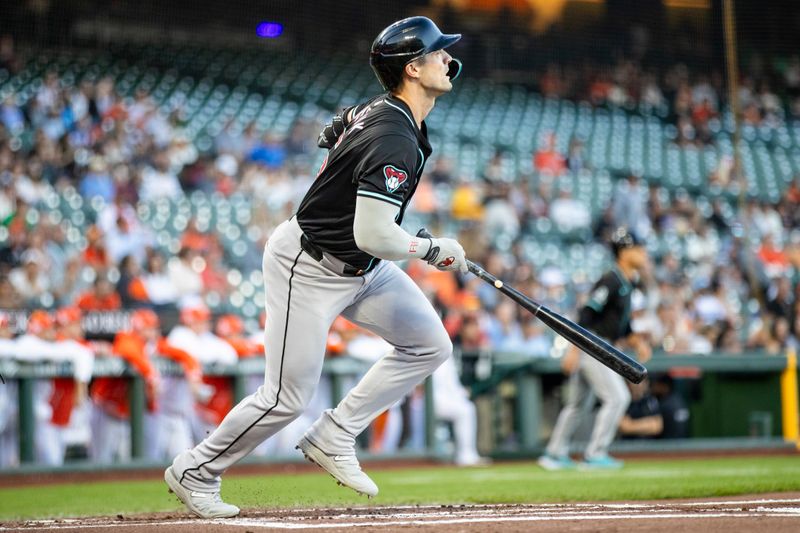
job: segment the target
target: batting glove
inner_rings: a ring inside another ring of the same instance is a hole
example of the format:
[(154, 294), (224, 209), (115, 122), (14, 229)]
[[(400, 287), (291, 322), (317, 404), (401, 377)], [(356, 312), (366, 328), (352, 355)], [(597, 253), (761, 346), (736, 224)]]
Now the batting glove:
[(465, 255), (463, 248), (455, 239), (445, 238), (429, 238), (431, 245), (429, 251), (422, 259), (442, 271), (453, 271), (457, 270), (464, 274), (468, 273), (468, 268)]

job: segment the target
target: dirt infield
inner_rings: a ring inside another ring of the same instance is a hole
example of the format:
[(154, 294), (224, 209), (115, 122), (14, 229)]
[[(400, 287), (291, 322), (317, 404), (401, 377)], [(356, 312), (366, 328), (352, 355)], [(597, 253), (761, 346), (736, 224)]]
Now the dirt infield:
[(271, 510), (246, 509), (236, 519), (216, 520), (195, 519), (187, 514), (162, 514), (8, 523), (0, 526), (0, 531), (48, 532), (59, 531), (82, 531), (118, 533), (142, 533), (146, 532), (195, 533), (199, 531), (218, 533), (240, 533), (277, 530), (307, 530), (331, 532), (362, 531), (386, 532), (393, 531), (468, 532), (490, 531), (511, 532), (535, 530), (540, 533), (615, 531), (636, 532), (697, 532), (707, 533), (749, 531), (757, 530), (781, 533), (800, 532), (800, 493), (777, 494), (680, 501), (557, 504), (517, 505), (486, 505), (355, 507), (328, 509), (305, 509)]

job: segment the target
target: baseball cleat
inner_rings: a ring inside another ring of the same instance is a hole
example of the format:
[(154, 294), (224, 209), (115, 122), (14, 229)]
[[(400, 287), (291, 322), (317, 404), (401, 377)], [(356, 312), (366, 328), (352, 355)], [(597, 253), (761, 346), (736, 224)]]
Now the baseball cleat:
[(576, 468), (576, 463), (567, 456), (556, 456), (545, 454), (540, 457), (537, 461), (537, 464), (544, 469), (548, 471), (570, 470)]
[(238, 515), (240, 511), (238, 507), (222, 502), (219, 492), (210, 492), (206, 493), (202, 492), (191, 491), (182, 486), (170, 467), (165, 470), (164, 478), (169, 488), (169, 492), (175, 494), (182, 503), (193, 513), (202, 518), (230, 518)]
[(579, 464), (578, 468), (582, 470), (608, 470), (621, 469), (624, 465), (623, 461), (618, 460), (608, 455), (599, 456), (588, 458), (584, 458), (584, 461)]
[(296, 449), (300, 450), (308, 460), (325, 470), (336, 480), (339, 485), (348, 487), (360, 494), (366, 495), (370, 498), (376, 496), (379, 491), (377, 485), (363, 472), (355, 455), (336, 455), (332, 456), (325, 453), (304, 436), (297, 444)]

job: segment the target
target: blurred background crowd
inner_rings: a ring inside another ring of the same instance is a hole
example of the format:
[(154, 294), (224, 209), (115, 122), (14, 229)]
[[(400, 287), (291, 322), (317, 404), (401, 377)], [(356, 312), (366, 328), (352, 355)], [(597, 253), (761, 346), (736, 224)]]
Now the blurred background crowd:
[[(583, 38), (569, 41), (570, 26), (547, 20), (549, 8), (531, 11), (512, 1), (479, 23), (480, 5), (462, 11), (449, 2), (414, 2), (416, 7), (466, 36), (452, 53), (465, 59), (465, 74), (429, 120), (434, 150), (408, 221), (458, 236), (471, 259), (549, 307), (574, 317), (594, 282), (612, 259), (605, 245), (612, 230), (625, 225), (646, 243), (652, 261), (634, 296), (633, 330), (646, 334), (656, 351), (671, 354), (744, 353), (776, 354), (797, 346), (800, 328), (800, 57), (789, 45), (793, 31), (748, 46), (733, 92), (720, 49), (722, 28), (711, 22), (709, 36), (678, 16), (679, 33), (666, 36), (661, 25), (675, 16), (666, 9), (629, 13), (630, 25), (595, 27)], [(194, 42), (168, 43), (142, 45), (98, 30), (116, 28), (124, 13), (107, 6), (94, 18), (86, 7), (36, 11), (27, 2), (0, 13), (18, 24), (0, 37), (0, 309), (89, 312), (154, 310), (172, 326), (182, 311), (200, 308), (241, 319), (241, 335), (258, 335), (264, 288), (260, 270), (262, 249), (273, 227), (294, 212), (325, 154), (316, 145), (316, 136), (333, 111), (378, 91), (364, 53), (352, 59), (388, 15), (365, 11), (362, 28), (337, 42), (328, 56), (302, 41), (309, 29), (293, 31), (287, 22), (285, 41), (248, 52)], [(475, 277), (439, 272), (415, 261), (404, 266), (434, 301), (457, 348), (464, 352), (516, 352), (531, 357), (559, 357), (564, 349), (538, 321)], [(11, 337), (29, 331), (26, 311), (8, 325)], [(56, 19), (73, 21), (72, 31), (52, 31)], [(129, 21), (142, 32), (152, 14)], [(608, 23), (621, 4), (608, 1)], [(741, 32), (745, 39), (758, 33), (750, 26)], [(742, 18), (756, 8), (746, 2)], [(113, 350), (93, 347), (98, 356)]]

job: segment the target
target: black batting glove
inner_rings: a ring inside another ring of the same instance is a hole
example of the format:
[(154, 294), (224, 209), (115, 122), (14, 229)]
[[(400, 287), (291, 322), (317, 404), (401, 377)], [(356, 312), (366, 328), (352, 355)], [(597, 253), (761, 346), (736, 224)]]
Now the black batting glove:
[(325, 125), (325, 126), (319, 135), (317, 143), (320, 148), (331, 149), (334, 145), (345, 129), (345, 123), (341, 115), (334, 115), (331, 122)]

